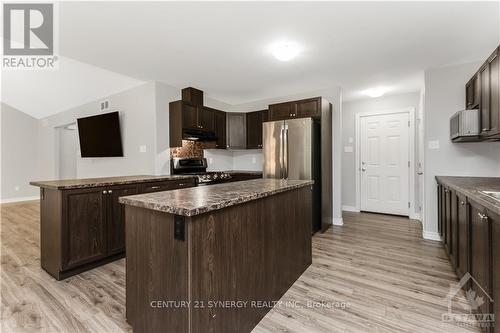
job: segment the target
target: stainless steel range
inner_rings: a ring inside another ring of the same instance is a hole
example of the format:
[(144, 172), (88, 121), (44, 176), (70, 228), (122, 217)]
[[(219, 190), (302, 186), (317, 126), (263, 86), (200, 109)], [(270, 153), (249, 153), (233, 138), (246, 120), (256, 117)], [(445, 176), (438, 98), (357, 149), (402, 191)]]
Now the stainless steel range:
[(197, 180), (197, 185), (207, 185), (225, 182), (230, 181), (232, 177), (230, 174), (223, 172), (207, 172), (207, 162), (205, 158), (172, 158), (172, 173), (178, 175), (182, 174), (185, 175), (193, 175)]

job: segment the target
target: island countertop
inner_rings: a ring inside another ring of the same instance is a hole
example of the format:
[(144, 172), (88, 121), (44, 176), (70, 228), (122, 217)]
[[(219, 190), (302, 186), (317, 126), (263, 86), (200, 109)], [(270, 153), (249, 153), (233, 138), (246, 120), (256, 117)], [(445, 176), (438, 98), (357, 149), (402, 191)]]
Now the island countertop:
[(315, 182), (311, 180), (291, 180), (269, 179), (256, 179), (252, 180), (181, 189), (168, 191), (122, 197), (118, 200), (124, 204), (154, 210), (178, 215), (189, 216), (197, 215), (265, 197), (279, 193), (312, 185)]
[(162, 176), (142, 175), (135, 175), (133, 176), (125, 176), (111, 177), (93, 178), (71, 179), (64, 180), (34, 181), (30, 182), (31, 185), (46, 188), (58, 190), (76, 189), (116, 185), (120, 185), (140, 183), (151, 182), (156, 182), (172, 180), (189, 179), (193, 178), (193, 176), (183, 175), (166, 175)]

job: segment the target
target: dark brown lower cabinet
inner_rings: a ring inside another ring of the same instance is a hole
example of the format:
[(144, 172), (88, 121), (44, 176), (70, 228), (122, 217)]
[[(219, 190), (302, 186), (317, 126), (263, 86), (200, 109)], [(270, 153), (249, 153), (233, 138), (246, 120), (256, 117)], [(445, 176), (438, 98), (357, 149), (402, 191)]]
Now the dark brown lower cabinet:
[(475, 291), (477, 296), (483, 297), (484, 303), (479, 306), (478, 312), (485, 314), (491, 313), (491, 303), (489, 300), (491, 293), (491, 236), (491, 226), (486, 214), (484, 208), (473, 201), (471, 201), (470, 212), (471, 234), (471, 268), (470, 273), (477, 283), (471, 282), (471, 289)]
[[(63, 253), (62, 269), (66, 270), (86, 263), (104, 258), (107, 254), (106, 242), (105, 237), (107, 235), (106, 228), (106, 199), (102, 192), (102, 188), (94, 188), (90, 189), (73, 190), (63, 192), (62, 212), (63, 218), (66, 222), (62, 227), (63, 241), (62, 243)], [(49, 238), (48, 241), (56, 241)]]
[(125, 214), (124, 207), (118, 201), (119, 197), (137, 194), (138, 190), (137, 186), (133, 185), (129, 186), (122, 186), (114, 187), (108, 190), (107, 202), (108, 206), (107, 208), (108, 216), (107, 220), (108, 250), (108, 254), (116, 254), (125, 251)]
[(119, 197), (141, 193), (170, 190), (180, 188), (195, 186), (194, 179), (184, 179), (150, 183), (152, 182), (65, 190), (41, 189), (41, 267), (54, 277), (59, 280), (123, 257), (125, 253), (125, 220), (124, 207), (118, 201)]
[[(491, 212), (486, 211), (486, 215), (488, 219), (491, 226), (491, 244), (492, 244), (491, 248), (492, 260), (491, 264), (493, 269), (492, 270), (492, 280), (491, 297), (499, 303), (500, 297), (500, 216)], [(492, 312), (497, 320), (493, 332), (500, 333), (500, 305), (493, 301), (493, 307)]]
[(456, 270), (459, 278), (463, 277), (469, 270), (469, 230), (470, 228), (468, 216), (469, 213), (467, 199), (463, 194), (457, 193), (458, 206), (457, 211), (457, 251)]

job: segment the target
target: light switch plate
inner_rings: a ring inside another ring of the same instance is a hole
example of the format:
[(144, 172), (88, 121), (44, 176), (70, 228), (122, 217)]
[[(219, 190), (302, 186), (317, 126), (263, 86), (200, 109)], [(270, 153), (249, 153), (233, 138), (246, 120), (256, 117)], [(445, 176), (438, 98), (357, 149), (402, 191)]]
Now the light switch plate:
[(428, 141), (428, 148), (431, 149), (436, 150), (440, 148), (440, 142), (437, 140), (430, 140), (432, 141)]
[(353, 146), (344, 146), (344, 152), (347, 153), (352, 153), (353, 151)]
[(143, 153), (147, 152), (147, 146), (145, 145), (141, 145), (139, 148), (139, 152)]

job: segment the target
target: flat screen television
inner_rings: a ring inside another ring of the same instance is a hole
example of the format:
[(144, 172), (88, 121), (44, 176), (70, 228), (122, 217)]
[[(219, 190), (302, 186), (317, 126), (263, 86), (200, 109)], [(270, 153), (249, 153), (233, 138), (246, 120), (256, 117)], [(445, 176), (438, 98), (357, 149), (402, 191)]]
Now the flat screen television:
[(119, 116), (119, 112), (113, 112), (109, 113), (77, 119), (81, 156), (82, 158), (105, 157), (119, 157), (123, 156), (120, 126)]

